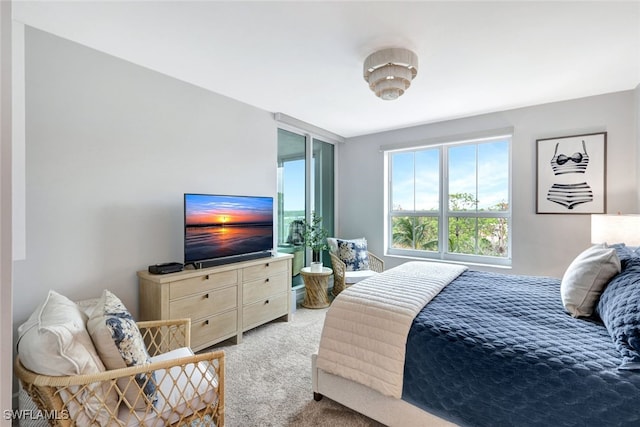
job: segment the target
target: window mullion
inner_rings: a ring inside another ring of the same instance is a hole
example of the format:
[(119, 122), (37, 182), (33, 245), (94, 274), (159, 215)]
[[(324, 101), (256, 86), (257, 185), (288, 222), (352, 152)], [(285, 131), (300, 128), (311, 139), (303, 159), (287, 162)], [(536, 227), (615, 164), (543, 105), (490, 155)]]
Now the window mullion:
[(387, 209), (386, 216), (387, 218), (386, 231), (387, 238), (386, 247), (387, 252), (389, 248), (393, 247), (394, 243), (393, 238), (393, 213), (394, 209), (393, 204), (393, 179), (392, 181), (393, 174), (393, 160), (392, 162), (393, 155), (389, 153), (385, 153), (385, 159), (387, 167), (387, 179), (386, 184), (387, 192), (387, 196), (386, 200), (387, 204)]
[(440, 258), (444, 258), (444, 254), (449, 250), (449, 245), (447, 227), (447, 213), (449, 209), (449, 196), (448, 198), (449, 188), (448, 179), (449, 169), (447, 166), (447, 151), (446, 147), (440, 147), (440, 160), (439, 164), (440, 170), (438, 174), (439, 179), (440, 189), (438, 220), (438, 251)]
[(414, 152), (413, 155), (413, 207), (412, 211), (416, 211), (416, 160), (416, 152)]
[[(416, 152), (413, 152), (413, 207), (412, 211), (416, 213), (416, 195), (417, 197), (416, 188)], [(412, 236), (412, 249), (415, 250), (416, 248), (416, 218), (415, 216), (411, 218)]]
[(476, 215), (475, 220), (475, 233), (474, 254), (479, 254), (479, 223), (477, 215), (478, 214), (479, 192), (479, 184), (478, 186), (479, 178), (479, 145), (475, 145), (475, 211)]

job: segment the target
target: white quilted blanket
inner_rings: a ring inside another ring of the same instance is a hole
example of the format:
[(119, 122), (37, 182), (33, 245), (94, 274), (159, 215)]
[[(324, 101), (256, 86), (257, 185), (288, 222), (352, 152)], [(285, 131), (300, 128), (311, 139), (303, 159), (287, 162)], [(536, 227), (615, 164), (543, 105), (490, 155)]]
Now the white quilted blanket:
[(327, 372), (358, 382), (389, 396), (400, 398), (402, 393), (406, 339), (413, 320), (420, 310), (449, 283), (466, 270), (465, 266), (432, 262), (408, 262), (358, 283), (346, 289), (335, 299), (327, 313), (318, 352), (317, 367)]

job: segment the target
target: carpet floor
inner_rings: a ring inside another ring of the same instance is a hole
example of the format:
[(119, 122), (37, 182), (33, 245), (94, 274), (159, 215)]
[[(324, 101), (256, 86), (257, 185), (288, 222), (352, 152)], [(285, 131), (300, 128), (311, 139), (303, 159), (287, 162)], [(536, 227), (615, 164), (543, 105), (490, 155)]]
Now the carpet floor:
[(311, 355), (317, 352), (326, 309), (315, 310), (298, 308), (290, 322), (277, 321), (266, 324), (244, 333), (240, 346), (224, 342), (212, 348), (225, 350), (225, 425), (229, 427), (335, 427), (378, 427), (383, 425), (324, 397), (320, 402), (313, 401), (311, 366)]

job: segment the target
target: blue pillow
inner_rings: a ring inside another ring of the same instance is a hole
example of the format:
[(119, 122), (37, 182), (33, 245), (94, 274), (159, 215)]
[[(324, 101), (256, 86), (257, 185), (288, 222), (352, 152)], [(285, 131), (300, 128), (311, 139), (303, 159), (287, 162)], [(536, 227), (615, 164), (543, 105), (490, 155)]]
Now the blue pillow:
[(611, 280), (602, 294), (597, 307), (597, 311), (610, 334), (616, 346), (622, 357), (623, 361), (618, 369), (633, 370), (640, 370), (640, 257), (630, 257), (625, 260), (622, 271)]
[(369, 270), (369, 262), (367, 242), (363, 237), (362, 239), (346, 240), (336, 239), (337, 243), (337, 255), (345, 264), (347, 271), (356, 271)]
[(621, 263), (623, 271), (627, 262), (631, 259), (636, 258), (640, 258), (640, 247), (636, 248), (627, 246), (623, 243), (615, 243), (617, 244), (608, 245), (608, 247), (615, 249), (617, 255)]

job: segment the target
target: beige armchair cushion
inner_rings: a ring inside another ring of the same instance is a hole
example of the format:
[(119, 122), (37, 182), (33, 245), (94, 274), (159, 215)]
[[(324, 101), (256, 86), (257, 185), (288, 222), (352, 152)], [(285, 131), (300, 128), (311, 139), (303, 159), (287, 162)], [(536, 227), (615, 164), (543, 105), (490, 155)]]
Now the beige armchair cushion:
[[(148, 425), (161, 427), (178, 421), (180, 415), (187, 416), (215, 402), (219, 398), (218, 391), (219, 379), (215, 373), (208, 369), (209, 365), (202, 362), (195, 364), (189, 364), (184, 367), (178, 366), (167, 369), (160, 369), (155, 372), (158, 400), (154, 407), (161, 413), (160, 417), (152, 412), (139, 411), (135, 416), (128, 416), (126, 405), (121, 405), (119, 418), (126, 426), (131, 427), (141, 425)], [(183, 347), (151, 357), (151, 363), (173, 360), (193, 356), (193, 351), (187, 347)]]
[(361, 270), (359, 271), (345, 271), (344, 277), (345, 276), (344, 280), (346, 285), (351, 285), (374, 275), (379, 274), (372, 270)]

